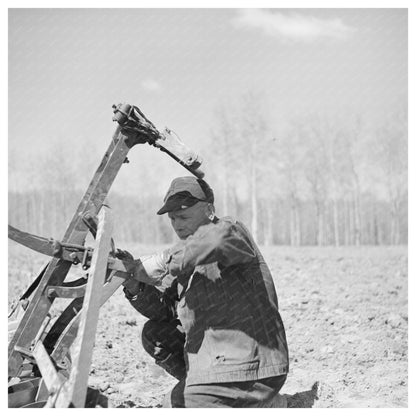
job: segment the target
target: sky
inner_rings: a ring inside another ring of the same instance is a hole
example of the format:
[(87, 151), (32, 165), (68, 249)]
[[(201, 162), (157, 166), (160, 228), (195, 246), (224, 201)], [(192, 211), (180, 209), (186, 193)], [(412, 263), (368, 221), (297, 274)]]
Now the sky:
[[(233, 105), (248, 91), (264, 94), (273, 134), (279, 134), (291, 118), (308, 114), (326, 114), (353, 113), (362, 114), (370, 124), (376, 125), (407, 100), (407, 9), (319, 9), (9, 9), (9, 89), (8, 93), (9, 129), (9, 189), (36, 186), (35, 173), (43, 169), (44, 158), (64, 149), (70, 161), (81, 153), (88, 154), (98, 162), (109, 144), (115, 125), (112, 121), (112, 104), (125, 102), (136, 105), (161, 129), (167, 126), (176, 132), (186, 144), (198, 151), (211, 139), (211, 133), (216, 121), (214, 109)], [(133, 166), (121, 175), (120, 183), (128, 181), (128, 174), (138, 178), (158, 163), (168, 167), (161, 176), (161, 189), (165, 189), (173, 174), (184, 172), (171, 165), (152, 149), (142, 148), (130, 157)], [(128, 193), (128, 186), (118, 185)]]

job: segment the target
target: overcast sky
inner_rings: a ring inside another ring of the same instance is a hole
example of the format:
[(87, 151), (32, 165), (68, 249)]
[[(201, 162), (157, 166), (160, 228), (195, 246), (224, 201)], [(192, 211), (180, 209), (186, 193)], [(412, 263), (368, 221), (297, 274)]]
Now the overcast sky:
[[(9, 156), (13, 161), (13, 183), (26, 186), (31, 169), (39, 169), (35, 158), (41, 153), (48, 152), (55, 146), (97, 152), (98, 161), (109, 143), (115, 125), (111, 121), (113, 103), (126, 102), (137, 105), (159, 127), (169, 126), (188, 144), (196, 149), (208, 139), (215, 120), (213, 110), (220, 104), (225, 105), (235, 102), (248, 90), (264, 93), (273, 128), (278, 131), (290, 117), (315, 112), (323, 113), (356, 112), (364, 115), (368, 121), (376, 124), (396, 107), (405, 102), (407, 95), (407, 11), (402, 9), (80, 9), (10, 9), (9, 14)], [(133, 161), (141, 162), (138, 153)]]

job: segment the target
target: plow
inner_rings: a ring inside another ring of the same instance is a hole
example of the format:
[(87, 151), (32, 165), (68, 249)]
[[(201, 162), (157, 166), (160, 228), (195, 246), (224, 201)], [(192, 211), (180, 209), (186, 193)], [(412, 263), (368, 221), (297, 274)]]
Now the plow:
[[(111, 186), (123, 164), (128, 162), (128, 152), (137, 145), (148, 144), (165, 153), (198, 178), (202, 178), (204, 174), (200, 168), (202, 162), (198, 155), (187, 148), (171, 130), (159, 131), (137, 106), (126, 104), (113, 105), (113, 120), (118, 124), (110, 143), (61, 240), (33, 235), (9, 225), (8, 234), (10, 240), (50, 257), (27, 289), (13, 305), (9, 315), (8, 380), (8, 408), (33, 407), (69, 408), (74, 407), (108, 407), (106, 396), (88, 386), (88, 380), (100, 308), (131, 275), (137, 264), (131, 260), (119, 259), (112, 236), (113, 222), (111, 210), (105, 201)], [(66, 306), (53, 317), (51, 312), (56, 299), (60, 299)], [(74, 280), (67, 277), (72, 267), (79, 277)], [(89, 246), (85, 246), (89, 234), (94, 242)]]

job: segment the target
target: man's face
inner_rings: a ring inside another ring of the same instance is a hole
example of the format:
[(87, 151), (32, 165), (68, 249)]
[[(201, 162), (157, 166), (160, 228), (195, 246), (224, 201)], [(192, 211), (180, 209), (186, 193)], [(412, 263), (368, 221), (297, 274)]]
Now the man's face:
[(193, 234), (201, 225), (209, 223), (210, 221), (208, 217), (209, 213), (208, 204), (205, 202), (199, 202), (194, 205), (188, 208), (180, 210), (169, 212), (168, 215), (171, 221), (172, 226), (179, 238), (183, 240)]

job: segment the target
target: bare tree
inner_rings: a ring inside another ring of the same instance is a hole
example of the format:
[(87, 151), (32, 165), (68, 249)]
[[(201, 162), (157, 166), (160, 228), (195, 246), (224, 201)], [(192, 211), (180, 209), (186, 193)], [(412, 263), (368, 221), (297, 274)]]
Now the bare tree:
[(248, 155), (249, 189), (251, 212), (251, 229), (254, 239), (257, 241), (259, 237), (259, 208), (258, 204), (260, 191), (259, 186), (259, 172), (262, 162), (264, 163), (266, 133), (268, 128), (263, 111), (263, 104), (261, 95), (250, 92), (242, 97), (241, 130), (242, 139), (245, 141)]
[(279, 177), (277, 178), (277, 187), (280, 191), (280, 196), (288, 201), (289, 211), (289, 244), (296, 247), (302, 243), (302, 239), (300, 209), (300, 203), (306, 192), (304, 171), (308, 137), (304, 133), (304, 126), (300, 123), (292, 121), (289, 131), (285, 134), (275, 139), (275, 145), (278, 152), (278, 162), (276, 166)]
[[(212, 160), (210, 162), (215, 165), (215, 172), (219, 179), (217, 186), (221, 195), (222, 211), (227, 215), (232, 212), (231, 208), (232, 200), (231, 190), (234, 177), (234, 172), (238, 164), (235, 155), (235, 149), (239, 149), (236, 142), (238, 138), (238, 132), (236, 126), (235, 115), (228, 109), (223, 106), (219, 106), (215, 111), (216, 121), (215, 127), (211, 132), (212, 137), (215, 144), (215, 155), (211, 154)], [(207, 153), (210, 148), (206, 148)]]
[(361, 206), (361, 197), (362, 191), (360, 173), (360, 167), (367, 162), (365, 156), (367, 151), (363, 127), (363, 123), (361, 117), (355, 116), (348, 126), (345, 126), (343, 130), (339, 132), (339, 139), (338, 144), (343, 156), (343, 182), (344, 188), (348, 196), (347, 200), (349, 223), (349, 229), (345, 229), (347, 234), (351, 234), (346, 238), (350, 244), (360, 245), (362, 241)]
[(390, 244), (399, 244), (401, 241), (401, 207), (407, 200), (407, 191), (408, 187), (407, 180), (407, 174), (408, 170), (407, 161), (408, 146), (407, 139), (407, 110), (401, 109), (385, 120), (385, 124), (380, 128), (376, 137), (375, 150), (375, 154), (379, 157), (377, 161), (380, 167), (381, 180), (384, 184), (388, 197), (390, 208)]

